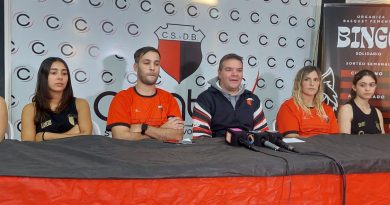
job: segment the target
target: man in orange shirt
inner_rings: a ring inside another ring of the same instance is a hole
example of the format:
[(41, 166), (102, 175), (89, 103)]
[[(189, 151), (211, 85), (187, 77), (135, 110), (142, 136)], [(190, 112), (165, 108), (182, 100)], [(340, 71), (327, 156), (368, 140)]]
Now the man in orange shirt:
[(156, 82), (158, 78), (160, 69), (160, 54), (158, 50), (152, 47), (144, 47), (137, 50), (134, 55), (135, 62), (133, 66), (138, 78), (135, 86), (121, 91), (115, 96), (110, 105), (107, 122), (107, 130), (112, 132), (112, 137), (120, 139), (133, 140), (154, 139), (166, 141), (167, 140), (181, 140), (183, 136), (184, 121), (180, 118), (181, 114), (177, 102), (171, 94), (163, 90), (155, 87)]

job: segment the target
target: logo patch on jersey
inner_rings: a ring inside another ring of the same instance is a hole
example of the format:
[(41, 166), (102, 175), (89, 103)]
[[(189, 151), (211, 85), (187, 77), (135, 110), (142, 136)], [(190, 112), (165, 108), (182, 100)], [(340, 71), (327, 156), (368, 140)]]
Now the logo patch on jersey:
[(68, 120), (70, 124), (74, 126), (76, 124), (75, 121), (75, 116), (73, 114), (69, 114), (68, 116)]
[(47, 121), (41, 123), (41, 129), (43, 129), (51, 125), (52, 125), (52, 121), (51, 120), (47, 120)]
[(253, 98), (247, 98), (246, 100), (247, 106), (248, 104), (251, 108), (253, 105), (253, 100), (254, 102)]
[(326, 123), (329, 123), (329, 117), (326, 115), (324, 115), (323, 118)]

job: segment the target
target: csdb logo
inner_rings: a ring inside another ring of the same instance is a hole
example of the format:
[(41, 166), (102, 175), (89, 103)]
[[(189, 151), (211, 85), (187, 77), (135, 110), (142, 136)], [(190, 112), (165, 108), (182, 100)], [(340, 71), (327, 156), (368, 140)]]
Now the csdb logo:
[(165, 71), (167, 73), (179, 83), (195, 72), (198, 68), (202, 60), (202, 56), (201, 45), (202, 41), (205, 37), (204, 33), (200, 29), (195, 31), (195, 26), (191, 25), (171, 24), (166, 24), (166, 27), (161, 26), (154, 32), (159, 40), (158, 49), (161, 54), (161, 66)]

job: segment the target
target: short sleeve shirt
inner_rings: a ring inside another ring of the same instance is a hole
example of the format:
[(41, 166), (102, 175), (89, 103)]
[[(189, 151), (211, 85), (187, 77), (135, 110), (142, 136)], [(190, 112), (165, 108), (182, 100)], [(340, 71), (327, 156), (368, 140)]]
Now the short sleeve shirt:
[(285, 135), (293, 133), (298, 134), (302, 137), (309, 137), (314, 135), (323, 134), (330, 134), (339, 133), (339, 129), (336, 117), (331, 107), (324, 103), (322, 105), (324, 109), (327, 116), (324, 118), (317, 115), (317, 111), (314, 109), (310, 109), (311, 115), (309, 116), (301, 109), (295, 104), (292, 98), (283, 103), (280, 108), (278, 112), (276, 121), (278, 131)]
[(167, 121), (169, 117), (181, 117), (181, 113), (176, 100), (171, 94), (161, 89), (156, 88), (156, 93), (151, 96), (143, 96), (137, 92), (134, 87), (131, 87), (126, 90), (120, 91), (113, 99), (110, 105), (107, 121), (107, 130), (111, 130), (112, 127), (119, 125), (129, 126), (132, 124), (142, 124), (144, 123), (152, 126), (159, 127)]

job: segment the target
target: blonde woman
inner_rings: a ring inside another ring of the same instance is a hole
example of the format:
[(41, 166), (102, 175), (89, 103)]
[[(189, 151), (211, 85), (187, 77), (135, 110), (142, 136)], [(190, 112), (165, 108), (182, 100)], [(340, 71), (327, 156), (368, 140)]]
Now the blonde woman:
[(326, 104), (322, 102), (323, 96), (323, 87), (321, 77), (321, 73), (319, 69), (313, 66), (306, 66), (297, 72), (294, 82), (292, 97), (284, 102), (279, 109), (277, 116), (277, 130), (287, 137), (309, 137), (320, 134), (326, 134), (339, 133), (338, 123), (332, 108)]

